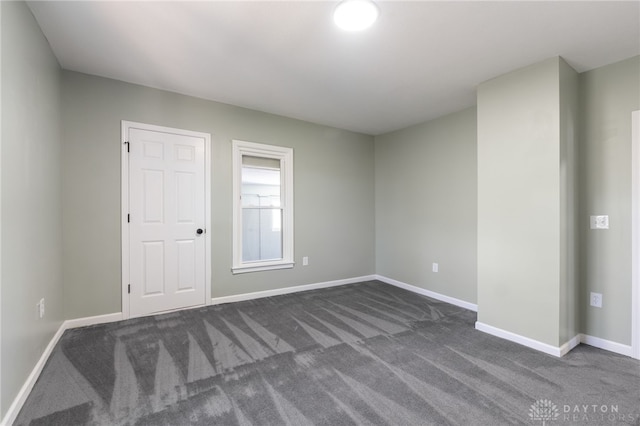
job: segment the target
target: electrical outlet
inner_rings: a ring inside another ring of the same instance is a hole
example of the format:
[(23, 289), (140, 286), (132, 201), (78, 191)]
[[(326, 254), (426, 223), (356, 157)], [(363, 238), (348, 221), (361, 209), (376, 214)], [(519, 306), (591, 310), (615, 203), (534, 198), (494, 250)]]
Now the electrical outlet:
[(432, 271), (434, 272), (438, 272), (439, 268), (439, 267), (438, 263), (433, 263), (432, 266)]
[(39, 301), (38, 306), (38, 308), (39, 318), (43, 318), (45, 314), (45, 299), (43, 298)]
[(593, 229), (609, 229), (609, 219), (608, 215), (598, 215), (596, 216), (590, 216), (590, 228)]
[(302, 260), (303, 267), (304, 266), (308, 266), (309, 262), (309, 260), (308, 256), (304, 256)]
[(602, 294), (598, 293), (591, 292), (590, 295), (590, 304), (591, 306), (601, 308), (602, 306)]

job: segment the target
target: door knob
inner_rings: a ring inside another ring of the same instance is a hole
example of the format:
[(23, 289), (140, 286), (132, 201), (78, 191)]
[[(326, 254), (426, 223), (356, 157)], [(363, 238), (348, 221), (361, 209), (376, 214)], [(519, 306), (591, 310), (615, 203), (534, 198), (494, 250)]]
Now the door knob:
[(197, 235), (198, 234), (199, 235), (203, 233), (204, 232), (203, 229), (199, 228), (196, 230)]

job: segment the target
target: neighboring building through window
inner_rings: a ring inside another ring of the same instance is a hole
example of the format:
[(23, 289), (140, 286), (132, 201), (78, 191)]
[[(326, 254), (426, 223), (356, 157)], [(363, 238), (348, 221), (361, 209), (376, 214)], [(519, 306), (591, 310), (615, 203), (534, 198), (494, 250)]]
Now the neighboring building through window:
[(293, 150), (289, 148), (233, 140), (233, 185), (234, 207), (233, 227), (234, 233), (233, 273), (240, 273), (293, 267)]

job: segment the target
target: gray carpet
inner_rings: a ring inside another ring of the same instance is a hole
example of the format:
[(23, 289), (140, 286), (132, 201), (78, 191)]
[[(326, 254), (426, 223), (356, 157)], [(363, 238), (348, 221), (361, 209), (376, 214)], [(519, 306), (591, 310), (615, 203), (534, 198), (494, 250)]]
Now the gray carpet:
[(561, 360), (474, 330), (476, 313), (374, 281), (364, 283), (191, 310), (66, 331), (53, 352), (15, 423), (21, 425), (407, 425), (594, 424), (640, 424), (640, 363), (633, 359), (581, 345)]

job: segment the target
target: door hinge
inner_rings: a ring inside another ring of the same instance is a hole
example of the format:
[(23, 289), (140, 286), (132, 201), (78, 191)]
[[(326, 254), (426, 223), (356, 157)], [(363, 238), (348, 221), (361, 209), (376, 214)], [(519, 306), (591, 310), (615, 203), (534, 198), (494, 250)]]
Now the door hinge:
[(130, 143), (127, 141), (125, 141), (124, 144), (126, 144), (127, 148), (127, 152), (130, 152)]
[(127, 214), (127, 222), (130, 223), (130, 214)]
[(131, 286), (132, 285), (128, 284), (128, 292), (130, 295)]

